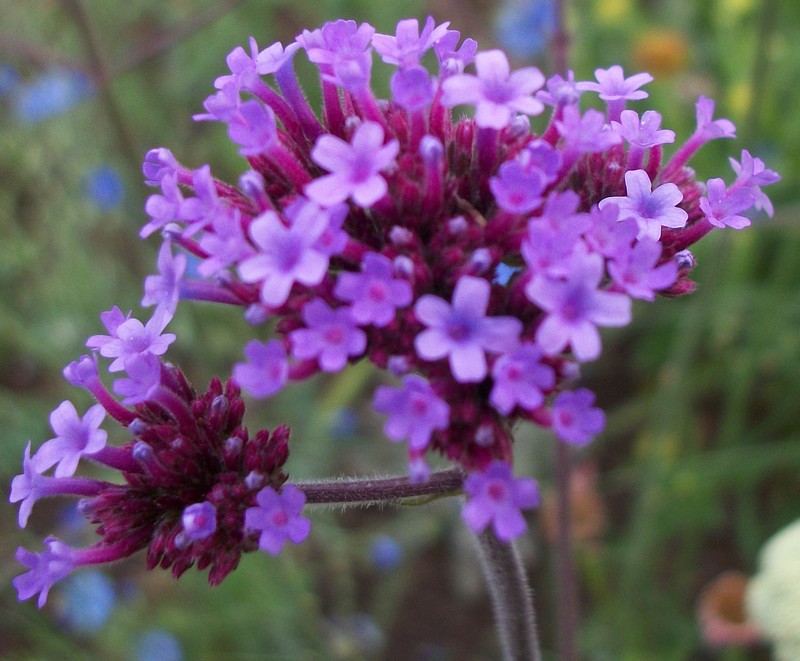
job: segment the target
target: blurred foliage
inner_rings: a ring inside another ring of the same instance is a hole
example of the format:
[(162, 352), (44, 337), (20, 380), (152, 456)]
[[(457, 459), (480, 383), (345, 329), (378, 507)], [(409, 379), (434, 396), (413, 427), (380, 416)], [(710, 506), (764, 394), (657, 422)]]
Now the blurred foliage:
[[(572, 64), (579, 79), (591, 78), (593, 69), (619, 63), (629, 72), (645, 69), (656, 75), (646, 107), (658, 108), (680, 141), (694, 128), (694, 101), (700, 93), (717, 99), (717, 113), (739, 125), (739, 140), (714, 142), (693, 161), (701, 177), (732, 176), (725, 159), (747, 147), (785, 177), (770, 192), (777, 215), (743, 232), (715, 232), (696, 250), (698, 291), (690, 298), (639, 305), (633, 326), (606, 335), (606, 353), (583, 375), (609, 413), (608, 431), (580, 457), (599, 466), (598, 495), (607, 514), (601, 535), (579, 544), (577, 555), (582, 584), (581, 645), (586, 659), (766, 659), (766, 650), (710, 650), (703, 645), (695, 618), (696, 598), (709, 579), (730, 568), (752, 573), (763, 540), (800, 515), (800, 297), (800, 224), (795, 220), (800, 203), (800, 54), (793, 41), (800, 26), (800, 3), (746, 0), (574, 0), (568, 4)], [(82, 352), (85, 337), (99, 331), (98, 313), (113, 306), (137, 308), (143, 277), (153, 269), (157, 241), (138, 241), (146, 191), (138, 165), (148, 147), (167, 145), (191, 168), (209, 162), (220, 179), (235, 180), (244, 166), (220, 126), (190, 121), (225, 66), (225, 55), (253, 34), (261, 47), (337, 17), (354, 17), (389, 33), (401, 16), (433, 14), (488, 48), (504, 44), (490, 32), (502, 5), (485, 0), (412, 0), (401, 5), (360, 0), (326, 0), (321, 2), (145, 0), (83, 1), (111, 78), (107, 87), (62, 98), (49, 116), (37, 119), (13, 103), (4, 82), (17, 76), (22, 85), (59, 66), (89, 72), (86, 44), (75, 18), (75, 0), (0, 0), (0, 221), (4, 251), (0, 264), (0, 470), (5, 498), (28, 437), (37, 444), (49, 437), (48, 414), (62, 399), (75, 396), (59, 376), (63, 366)], [(45, 610), (17, 603), (9, 581), (19, 570), (12, 557), (17, 546), (38, 547), (44, 533), (91, 538), (56, 506), (39, 505), (27, 531), (16, 531), (16, 507), (0, 508), (0, 656), (4, 659), (140, 659), (136, 641), (151, 628), (176, 636), (186, 659), (482, 659), (496, 656), (490, 614), (454, 503), (439, 503), (421, 510), (329, 512), (315, 516), (312, 540), (275, 559), (252, 553), (225, 583), (212, 591), (195, 571), (176, 582), (162, 572), (145, 573), (141, 556), (108, 570), (119, 593), (110, 619), (93, 634), (70, 629), (57, 585)], [(293, 387), (266, 405), (252, 406), (251, 429), (288, 420), (294, 427), (292, 477), (402, 472), (403, 449), (381, 440), (380, 424), (362, 403), (375, 374), (362, 367)], [(169, 354), (201, 388), (214, 373), (227, 374), (252, 331), (235, 311), (197, 305), (182, 307), (173, 323), (180, 340)], [(547, 658), (555, 658), (553, 553), (534, 518), (524, 551), (532, 575)], [(552, 482), (552, 440), (534, 429), (520, 429), (518, 472), (533, 472), (547, 489)], [(117, 207), (90, 198), (86, 178), (99, 167), (111, 167), (122, 176), (126, 193)], [(376, 562), (371, 544), (388, 536), (400, 546), (398, 562)], [(547, 71), (546, 52), (535, 63)]]

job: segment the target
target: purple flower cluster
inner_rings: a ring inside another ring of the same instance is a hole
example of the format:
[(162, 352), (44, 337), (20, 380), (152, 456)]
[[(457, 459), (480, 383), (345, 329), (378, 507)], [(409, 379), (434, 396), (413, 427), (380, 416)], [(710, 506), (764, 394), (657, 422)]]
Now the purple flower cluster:
[[(54, 496), (80, 496), (79, 510), (95, 527), (100, 540), (89, 548), (76, 549), (53, 537), (46, 539), (44, 552), (38, 554), (19, 548), (16, 558), (30, 570), (13, 581), (21, 600), (39, 594), (39, 607), (44, 604), (50, 587), (77, 567), (114, 561), (146, 548), (148, 568), (170, 568), (176, 578), (196, 563), (199, 569), (209, 568), (209, 583), (216, 585), (238, 565), (241, 553), (259, 549), (275, 554), (287, 539), (297, 543), (308, 535), (310, 524), (300, 513), (304, 500), (296, 487), (287, 484), (283, 466), (288, 457), (289, 429), (282, 425), (271, 433), (263, 429), (251, 437), (242, 423), (245, 408), (237, 385), (231, 380), (225, 385), (215, 378), (203, 395), (197, 395), (180, 371), (149, 352), (160, 342), (142, 329), (148, 327), (114, 309), (102, 316), (110, 336), (93, 336), (87, 343), (99, 353), (115, 359), (108, 371), (128, 373), (114, 382), (114, 389), (134, 396), (136, 403), (132, 408), (117, 401), (100, 380), (97, 357), (86, 356), (64, 369), (68, 381), (87, 390), (99, 401), (81, 417), (71, 402), (65, 400), (49, 417), (56, 436), (44, 443), (32, 457), (30, 442), (26, 448), (22, 474), (12, 481), (10, 501), (20, 502), (19, 525), (24, 528), (37, 500)], [(113, 482), (74, 476), (81, 458), (119, 471), (121, 479)], [(129, 440), (120, 446), (107, 445), (107, 433), (100, 427), (107, 415), (123, 427)], [(137, 353), (120, 329), (127, 324), (137, 332), (129, 334), (140, 339)], [(280, 517), (274, 514), (276, 507), (282, 507)], [(53, 476), (44, 473), (55, 465)]]
[[(731, 187), (718, 178), (701, 185), (686, 162), (707, 141), (736, 135), (731, 121), (713, 118), (714, 102), (701, 97), (697, 104), (697, 129), (666, 163), (661, 150), (676, 139), (655, 110), (634, 111), (625, 106), (647, 98), (648, 73), (626, 76), (620, 65), (595, 71), (595, 81), (576, 81), (573, 72), (547, 80), (534, 66), (513, 71), (503, 51), (478, 51), (476, 43), (430, 18), (422, 25), (415, 19), (400, 21), (394, 35), (378, 34), (372, 26), (342, 19), (303, 33), (291, 45), (233, 50), (200, 119), (222, 122), (250, 165), (236, 187), (212, 179), (208, 165), (189, 171), (165, 148), (150, 151), (144, 167), (147, 182), (162, 189), (147, 202), (151, 219), (142, 234), (166, 227), (165, 240), (200, 258), (205, 282), (173, 277), (179, 267), (161, 262), (162, 301), (191, 298), (239, 304), (253, 323), (275, 318), (276, 338), (251, 341), (234, 373), (241, 387), (254, 396), (270, 396), (295, 380), (366, 359), (404, 379), (401, 387), (380, 386), (374, 396), (374, 409), (387, 416), (386, 435), (407, 442), (411, 473), (424, 479), (424, 452), (439, 451), (471, 472), (484, 471), (493, 461), (512, 463), (512, 427), (520, 418), (551, 427), (563, 441), (583, 445), (602, 429), (604, 420), (585, 389), (568, 396), (567, 383), (580, 363), (597, 359), (602, 352), (601, 328), (625, 326), (631, 320), (632, 300), (692, 292), (686, 249), (715, 227), (744, 227), (747, 208), (772, 209), (761, 188), (779, 177), (744, 151)], [(311, 111), (294, 73), (293, 58), (302, 51), (318, 67), (323, 101), (320, 115)], [(377, 99), (370, 85), (374, 50), (392, 70), (389, 99)], [(579, 108), (583, 93), (596, 93), (607, 111)], [(423, 67), (423, 56), (432, 49), (438, 71)], [(549, 116), (536, 131), (529, 126), (549, 106)], [(472, 115), (453, 111), (457, 107), (472, 108)]]
[[(248, 165), (235, 186), (215, 179), (208, 164), (191, 171), (163, 147), (148, 153), (143, 168), (147, 184), (158, 189), (147, 201), (143, 237), (161, 230), (165, 241), (158, 260), (159, 274), (147, 278), (143, 303), (157, 308), (147, 325), (113, 310), (102, 317), (109, 335), (91, 337), (89, 345), (127, 375), (113, 383), (122, 405), (103, 389), (90, 357), (68, 368), (68, 379), (86, 388), (135, 436), (120, 459), (129, 485), (116, 487), (62, 481), (66, 494), (96, 490), (85, 508), (111, 546), (138, 534), (134, 547), (150, 545), (151, 564), (173, 565), (178, 573), (192, 563), (215, 563), (214, 580), (228, 571), (256, 533), (241, 533), (245, 516), (269, 553), (305, 536), (309, 526), (298, 519), (303, 502), (291, 489), (281, 494), (284, 432), (248, 439), (238, 426), (240, 401), (233, 385), (196, 399), (178, 373), (159, 360), (174, 336), (162, 333), (180, 298), (236, 305), (254, 326), (270, 320), (275, 335), (250, 341), (233, 372), (238, 385), (254, 397), (266, 397), (319, 372), (335, 372), (364, 359), (402, 379), (401, 386), (379, 385), (372, 406), (386, 417), (385, 432), (393, 441), (407, 441), (411, 481), (427, 480), (426, 452), (439, 452), (469, 472), (464, 520), (477, 532), (491, 523), (500, 538), (511, 539), (526, 528), (518, 510), (536, 505), (535, 484), (512, 477), (514, 424), (523, 419), (552, 428), (562, 441), (582, 446), (603, 429), (604, 417), (589, 390), (568, 388), (581, 363), (597, 359), (602, 352), (601, 328), (628, 325), (634, 300), (692, 292), (690, 246), (716, 227), (745, 227), (747, 209), (773, 210), (762, 188), (780, 177), (744, 150), (730, 187), (719, 177), (700, 184), (687, 163), (708, 140), (735, 137), (731, 121), (713, 118), (714, 102), (702, 97), (697, 101), (697, 130), (665, 161), (662, 148), (676, 139), (655, 110), (631, 111), (627, 103), (646, 99), (647, 72), (627, 77), (619, 65), (595, 71), (595, 81), (576, 81), (573, 73), (548, 79), (534, 66), (513, 71), (503, 51), (478, 51), (476, 42), (429, 18), (421, 28), (416, 18), (399, 22), (394, 35), (378, 34), (371, 25), (341, 19), (299, 35), (292, 44), (233, 49), (199, 120), (222, 123)], [(52, 480), (68, 480), (79, 455), (111, 463), (95, 408), (82, 418), (65, 407), (53, 420), (56, 434), (26, 465), (11, 499), (24, 500), (20, 519), (27, 518), (32, 497), (56, 492)], [(191, 457), (203, 479), (174, 500), (180, 507), (157, 517), (145, 502), (179, 457)], [(318, 70), (323, 106), (314, 113), (295, 75), (293, 60), (301, 51)], [(120, 530), (115, 506), (132, 491), (151, 518)], [(377, 99), (371, 87), (373, 49), (392, 70), (389, 99)], [(248, 464), (248, 447), (263, 448), (272, 461), (257, 470)], [(594, 93), (606, 104), (606, 111), (580, 108), (580, 95)], [(198, 279), (187, 276), (185, 252), (199, 260)], [(242, 490), (235, 506), (222, 504), (232, 488)], [(57, 478), (43, 478), (39, 467), (57, 465)], [(217, 474), (235, 474), (217, 495)], [(184, 531), (179, 523), (183, 507), (193, 506)], [(231, 540), (208, 530), (212, 520)]]

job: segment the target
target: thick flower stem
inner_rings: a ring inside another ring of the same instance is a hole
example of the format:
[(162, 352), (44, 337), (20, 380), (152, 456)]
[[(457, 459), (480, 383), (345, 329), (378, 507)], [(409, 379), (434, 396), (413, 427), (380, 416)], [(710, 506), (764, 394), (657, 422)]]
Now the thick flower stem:
[(524, 568), (513, 544), (499, 541), (490, 527), (489, 528), (476, 537), (480, 560), (491, 598), (497, 630), (504, 661), (540, 661), (541, 657), (539, 647), (531, 592)]
[(378, 479), (359, 479), (322, 482), (294, 483), (305, 494), (307, 504), (326, 504), (335, 505), (381, 503), (397, 501), (407, 498), (448, 495), (456, 495), (461, 492), (464, 475), (462, 469), (456, 468), (431, 474), (429, 481), (422, 483), (413, 483), (406, 477), (398, 477)]

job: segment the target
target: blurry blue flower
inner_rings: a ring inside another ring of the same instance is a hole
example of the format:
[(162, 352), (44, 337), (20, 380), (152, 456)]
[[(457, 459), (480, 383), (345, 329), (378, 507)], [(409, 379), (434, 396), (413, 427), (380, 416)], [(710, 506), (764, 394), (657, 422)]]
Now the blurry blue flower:
[(555, 17), (552, 0), (507, 0), (497, 16), (495, 22), (495, 35), (501, 46), (516, 58), (522, 60), (531, 59), (537, 55), (545, 48), (554, 28)]
[(65, 541), (73, 541), (77, 542), (86, 531), (90, 529), (86, 518), (79, 510), (76, 500), (59, 510), (58, 523), (59, 521), (59, 530)]
[(12, 108), (14, 116), (23, 123), (36, 123), (65, 112), (91, 95), (93, 91), (93, 86), (86, 76), (80, 72), (65, 68), (56, 68), (44, 72), (30, 82), (16, 86), (13, 91)]
[(0, 66), (0, 97), (6, 96), (16, 87), (19, 82), (19, 75), (16, 69), (11, 65), (3, 62)]
[(63, 600), (60, 604), (62, 618), (68, 628), (79, 633), (89, 634), (99, 631), (107, 621), (116, 605), (117, 599), (114, 581), (104, 573), (97, 570), (86, 570), (73, 574), (65, 580), (60, 592)]
[(327, 623), (328, 649), (332, 658), (354, 658), (366, 655), (372, 658), (382, 651), (386, 642), (384, 633), (372, 617), (364, 613), (355, 613), (350, 615), (333, 619)]
[(89, 172), (85, 179), (84, 189), (92, 204), (102, 211), (109, 211), (118, 207), (123, 202), (125, 191), (123, 180), (117, 170), (110, 166), (104, 165), (95, 168)]
[(358, 416), (351, 408), (342, 408), (332, 412), (330, 420), (330, 429), (329, 433), (334, 440), (345, 440), (351, 438), (354, 434), (356, 430), (358, 422)]
[(373, 565), (378, 569), (384, 571), (389, 571), (396, 568), (402, 561), (404, 557), (404, 552), (402, 546), (393, 538), (387, 535), (378, 535), (373, 541), (370, 550), (370, 554)]
[(139, 637), (136, 645), (134, 657), (135, 661), (182, 661), (183, 657), (183, 651), (179, 641), (174, 635), (163, 629), (151, 629)]

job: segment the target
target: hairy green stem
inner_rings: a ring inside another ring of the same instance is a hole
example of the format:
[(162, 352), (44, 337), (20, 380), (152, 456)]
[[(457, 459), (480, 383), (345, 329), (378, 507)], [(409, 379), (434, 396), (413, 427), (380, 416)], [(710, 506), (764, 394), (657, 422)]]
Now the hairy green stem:
[(489, 591), (493, 608), (496, 626), (504, 661), (540, 661), (541, 657), (539, 646), (531, 592), (524, 568), (516, 549), (512, 543), (500, 542), (491, 528), (487, 529), (475, 538), (483, 572)]
[(412, 483), (408, 477), (396, 477), (376, 479), (348, 479), (320, 482), (293, 483), (306, 495), (306, 504), (320, 504), (341, 505), (352, 504), (395, 503), (404, 499), (435, 496), (454, 495), (460, 494), (465, 474), (459, 467), (433, 473), (425, 483)]

